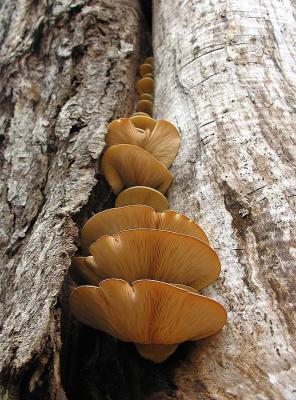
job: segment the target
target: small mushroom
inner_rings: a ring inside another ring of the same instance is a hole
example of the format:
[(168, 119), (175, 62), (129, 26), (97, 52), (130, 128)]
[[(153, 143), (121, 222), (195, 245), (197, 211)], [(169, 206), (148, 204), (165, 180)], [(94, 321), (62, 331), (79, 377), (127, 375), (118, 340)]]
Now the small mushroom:
[(81, 246), (84, 253), (88, 254), (89, 246), (102, 236), (108, 235), (112, 235), (124, 230), (143, 228), (152, 229), (157, 229), (181, 233), (194, 237), (208, 243), (208, 238), (204, 232), (195, 221), (191, 220), (187, 217), (172, 210), (167, 210), (160, 213), (156, 212), (153, 208), (145, 205), (132, 205), (124, 207), (107, 209), (92, 216), (84, 225), (81, 232)]
[(150, 73), (148, 74), (153, 74), (153, 72), (154, 68), (152, 64), (148, 63), (143, 63), (145, 64), (141, 64), (139, 69), (140, 71), (140, 73), (141, 77), (142, 77), (147, 74)]
[(153, 208), (157, 211), (163, 211), (168, 209), (169, 207), (168, 201), (164, 195), (158, 191), (154, 189), (148, 187), (140, 186), (136, 186), (127, 189), (120, 193), (117, 198), (115, 203), (115, 207), (121, 207), (131, 205), (136, 205), (140, 204), (149, 206)]
[(128, 144), (118, 144), (107, 149), (102, 158), (102, 169), (109, 184), (116, 195), (120, 193), (124, 187), (137, 186), (148, 186), (156, 189), (165, 194), (172, 183), (173, 177), (171, 173), (156, 159), (149, 153), (141, 148), (140, 147)]
[(152, 116), (153, 112), (153, 103), (149, 100), (139, 100), (137, 103), (137, 111), (144, 112), (149, 115)]
[(132, 118), (134, 116), (142, 116), (149, 117), (151, 116), (146, 113), (142, 112), (136, 112), (132, 114)]
[(88, 248), (93, 257), (97, 266), (98, 276), (96, 282), (103, 276), (110, 278), (120, 278), (132, 282), (138, 279), (154, 279), (171, 283), (183, 284), (199, 290), (213, 283), (219, 276), (221, 267), (218, 256), (212, 248), (206, 243), (194, 237), (174, 232), (152, 229), (133, 229), (123, 231), (111, 236), (108, 235), (100, 237), (97, 241)]
[(154, 58), (153, 57), (149, 57), (144, 60), (144, 64), (149, 64), (154, 65)]
[(145, 358), (157, 363), (165, 361), (174, 351), (179, 343), (205, 338), (216, 333), (223, 328), (227, 319), (227, 313), (223, 306), (214, 300), (182, 287), (153, 280), (138, 280), (130, 284), (124, 280), (116, 279), (107, 279), (100, 283), (99, 287), (89, 286), (80, 286), (73, 291), (70, 298), (70, 307), (72, 312), (77, 319), (88, 326), (105, 332), (123, 341), (134, 342), (139, 353)]
[(141, 100), (148, 100), (152, 102), (153, 104), (153, 96), (149, 94), (145, 93), (144, 93), (140, 95), (139, 98)]
[(157, 123), (157, 121), (147, 115), (148, 116), (133, 115), (135, 116), (130, 117), (129, 119), (136, 128), (141, 130), (144, 131), (148, 129), (151, 131), (154, 129)]
[(168, 168), (174, 160), (178, 150), (180, 142), (180, 136), (178, 131), (173, 124), (165, 120), (161, 120), (157, 122), (152, 131), (148, 128), (144, 130), (141, 130), (133, 125), (136, 117), (136, 121), (140, 121), (145, 124), (153, 124), (154, 120), (144, 116), (137, 116), (130, 119), (124, 118), (112, 121), (108, 126), (108, 131), (105, 137), (105, 140), (108, 147), (123, 143), (135, 145), (140, 147), (147, 151)]
[(153, 95), (154, 89), (154, 79), (150, 77), (143, 77), (136, 82), (136, 88), (139, 94), (146, 93)]
[(153, 79), (154, 78), (154, 74), (152, 73), (148, 73), (144, 75), (143, 78), (148, 77), (152, 78)]

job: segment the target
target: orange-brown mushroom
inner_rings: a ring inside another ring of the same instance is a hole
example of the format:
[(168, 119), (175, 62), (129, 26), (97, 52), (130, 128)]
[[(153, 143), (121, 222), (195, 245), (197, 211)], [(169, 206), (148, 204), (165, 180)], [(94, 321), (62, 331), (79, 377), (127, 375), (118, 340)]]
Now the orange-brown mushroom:
[(163, 362), (173, 353), (179, 343), (205, 338), (218, 332), (226, 324), (227, 315), (223, 306), (214, 300), (182, 287), (153, 280), (139, 280), (130, 284), (124, 280), (116, 279), (108, 279), (100, 283), (99, 287), (83, 286), (76, 288), (72, 293), (70, 299), (70, 308), (75, 317), (83, 323), (95, 329), (102, 330), (123, 341), (134, 342), (138, 351), (143, 357), (158, 363)]
[(153, 104), (153, 96), (149, 94), (145, 93), (144, 93), (140, 95), (139, 98), (141, 100), (148, 100), (152, 102)]
[(137, 111), (142, 112), (144, 112), (149, 115), (152, 116), (153, 112), (153, 103), (149, 100), (139, 100), (137, 103)]
[(121, 278), (133, 283), (134, 280), (146, 278), (158, 280), (171, 283), (184, 284), (198, 290), (207, 286), (214, 282), (219, 276), (221, 267), (218, 256), (210, 246), (197, 238), (179, 233), (167, 231), (151, 229), (133, 229), (120, 232), (111, 236), (107, 235), (101, 237), (88, 248), (93, 257), (97, 266), (98, 278), (102, 276), (113, 278)]
[(146, 124), (150, 123), (153, 124), (154, 120), (143, 116), (137, 116), (130, 119), (124, 118), (112, 121), (108, 126), (108, 131), (105, 138), (105, 140), (108, 147), (123, 143), (135, 145), (140, 147), (147, 151), (168, 168), (170, 166), (174, 159), (178, 150), (180, 142), (180, 136), (178, 131), (173, 124), (165, 120), (161, 120), (157, 122), (152, 131), (148, 128), (141, 130), (134, 126), (134, 121), (141, 121)]
[(127, 189), (121, 192), (118, 196), (115, 203), (115, 207), (121, 207), (131, 205), (146, 205), (151, 207), (157, 211), (160, 212), (168, 209), (169, 207), (168, 201), (164, 195), (158, 191), (154, 189), (148, 187), (142, 186), (136, 186)]
[(144, 60), (144, 64), (149, 64), (154, 65), (154, 59), (151, 55), (150, 57), (148, 57)]
[(123, 230), (135, 229), (142, 228), (163, 230), (181, 233), (189, 235), (208, 243), (208, 238), (204, 232), (195, 221), (191, 220), (187, 217), (172, 210), (167, 210), (159, 213), (149, 206), (143, 205), (132, 205), (128, 206), (108, 209), (96, 214), (89, 219), (84, 225), (81, 232), (81, 246), (84, 253), (89, 254), (88, 250), (90, 245), (102, 236), (115, 234)]
[(140, 65), (140, 73), (141, 77), (142, 77), (147, 74), (153, 74), (153, 72), (154, 68), (152, 64), (148, 63), (145, 63)]
[(154, 79), (151, 77), (143, 77), (136, 82), (136, 87), (137, 91), (139, 94), (146, 93), (153, 95), (154, 89)]
[(102, 169), (109, 184), (116, 195), (120, 193), (124, 187), (137, 186), (148, 186), (156, 189), (165, 194), (170, 186), (173, 178), (170, 172), (155, 158), (149, 153), (140, 147), (128, 144), (118, 144), (107, 149), (102, 158)]
[(149, 116), (133, 115), (135, 116), (130, 117), (129, 119), (136, 128), (140, 130), (144, 131), (148, 129), (151, 131), (154, 129), (157, 123), (158, 122)]

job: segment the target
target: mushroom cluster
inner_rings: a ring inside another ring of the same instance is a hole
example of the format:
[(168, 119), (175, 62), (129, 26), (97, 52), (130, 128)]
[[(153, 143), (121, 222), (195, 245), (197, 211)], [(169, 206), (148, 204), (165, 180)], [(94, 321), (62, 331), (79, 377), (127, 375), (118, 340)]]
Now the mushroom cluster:
[(227, 316), (224, 307), (216, 301), (200, 294), (199, 290), (213, 283), (220, 275), (220, 262), (205, 233), (198, 224), (184, 215), (168, 209), (168, 202), (164, 195), (172, 182), (172, 176), (168, 170), (176, 155), (181, 140), (177, 129), (168, 121), (156, 121), (152, 118), (153, 72), (153, 58), (149, 57), (140, 67), (141, 78), (136, 84), (140, 97), (136, 113), (130, 118), (124, 118), (110, 122), (106, 136), (106, 150), (102, 159), (102, 169), (113, 191), (117, 196), (115, 207), (101, 212), (91, 217), (85, 224), (81, 232), (81, 249), (83, 255), (73, 257), (70, 271), (72, 279), (79, 285), (71, 294), (70, 307), (75, 317), (88, 326), (108, 333), (121, 340), (134, 343), (140, 355), (156, 363), (164, 362), (182, 342), (204, 338), (218, 332), (225, 325)]

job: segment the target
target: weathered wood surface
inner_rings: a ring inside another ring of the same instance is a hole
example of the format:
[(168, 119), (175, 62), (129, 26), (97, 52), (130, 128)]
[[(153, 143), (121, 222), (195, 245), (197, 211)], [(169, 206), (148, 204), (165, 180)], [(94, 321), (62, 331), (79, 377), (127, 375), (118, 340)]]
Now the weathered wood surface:
[(0, 343), (1, 399), (64, 399), (65, 395), (60, 383), (60, 363), (61, 343), (59, 294), (77, 242), (77, 228), (72, 218), (87, 202), (96, 182), (97, 162), (102, 149), (106, 123), (116, 117), (131, 113), (134, 101), (134, 85), (139, 56), (140, 24), (138, 0), (100, 1), (57, 1), (1, 1), (0, 40), (1, 47), (0, 58), (0, 109), (1, 200), (0, 209), (1, 220), (0, 233), (1, 254)]
[(222, 333), (196, 344), (175, 372), (176, 393), (171, 396), (162, 391), (150, 397), (154, 399), (176, 398), (181, 400), (228, 399), (296, 399), (295, 314), (295, 223), (296, 179), (295, 173), (296, 139), (295, 97), (296, 91), (296, 37), (295, 2), (272, 0), (227, 1), (221, 0), (172, 0), (169, 5), (166, 0), (154, 0), (153, 34), (156, 72), (155, 116), (168, 119), (176, 123), (182, 133), (182, 144), (172, 169), (176, 181), (169, 194), (170, 207), (183, 212), (199, 221), (222, 260), (222, 275), (219, 282), (202, 292), (222, 301), (228, 310), (229, 321)]

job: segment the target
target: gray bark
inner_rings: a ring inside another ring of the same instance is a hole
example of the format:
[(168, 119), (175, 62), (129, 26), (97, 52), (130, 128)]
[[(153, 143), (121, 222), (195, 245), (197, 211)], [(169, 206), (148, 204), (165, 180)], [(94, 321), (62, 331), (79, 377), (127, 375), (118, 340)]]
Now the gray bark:
[(163, 390), (150, 398), (204, 399), (294, 399), (296, 395), (295, 366), (295, 184), (295, 131), (296, 127), (295, 110), (296, 77), (295, 62), (296, 47), (295, 26), (295, 2), (272, 0), (227, 1), (221, 0), (172, 0), (169, 5), (166, 0), (155, 0), (153, 21), (156, 70), (155, 117), (168, 119), (178, 126), (182, 135), (181, 147), (172, 169), (175, 179), (169, 194), (170, 208), (185, 213), (199, 222), (209, 236), (222, 261), (222, 275), (220, 280), (203, 293), (220, 300), (228, 310), (229, 321), (222, 333), (193, 345), (187, 357), (175, 370), (176, 390), (172, 396)]
[(66, 399), (61, 383), (61, 315), (62, 287), (72, 256), (76, 250), (78, 231), (73, 218), (87, 204), (96, 185), (98, 208), (102, 207), (111, 193), (102, 180), (97, 184), (98, 159), (104, 145), (103, 138), (107, 122), (117, 117), (129, 115), (134, 104), (134, 86), (139, 57), (141, 24), (138, 0), (54, 1), (1, 1), (0, 40), (0, 108), (1, 201), (0, 208), (1, 221), (0, 234), (1, 255), (0, 340), (0, 399)]

